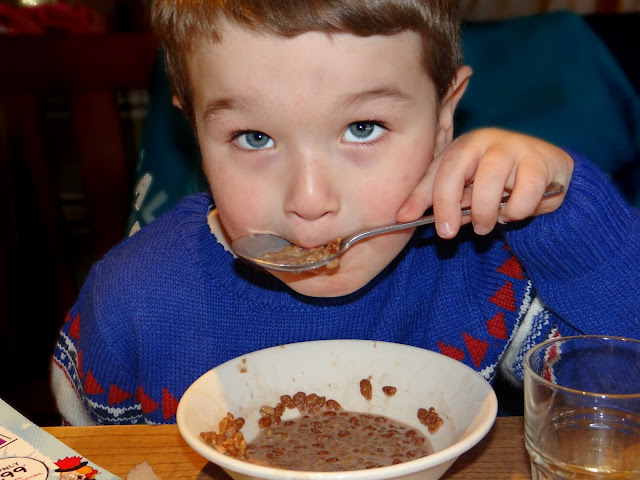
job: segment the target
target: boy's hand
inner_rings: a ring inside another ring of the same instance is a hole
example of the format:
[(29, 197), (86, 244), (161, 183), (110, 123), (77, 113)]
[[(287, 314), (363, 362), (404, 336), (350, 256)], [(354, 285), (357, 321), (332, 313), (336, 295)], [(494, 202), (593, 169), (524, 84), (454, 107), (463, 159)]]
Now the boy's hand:
[[(416, 219), (432, 204), (436, 220), (435, 224), (439, 236), (446, 238), (455, 237), (461, 225), (472, 222), (475, 233), (482, 235), (489, 233), (497, 222), (505, 223), (553, 211), (560, 206), (564, 198), (564, 193), (541, 201), (546, 186), (554, 181), (565, 185), (565, 193), (573, 171), (573, 160), (566, 152), (542, 140), (525, 135), (493, 128), (474, 130), (461, 136), (454, 141), (432, 161), (423, 180), (419, 183), (396, 215), (397, 221), (404, 222)], [(511, 191), (511, 198), (502, 209), (499, 205), (505, 191)], [(461, 217), (460, 208), (471, 205), (471, 217)]]

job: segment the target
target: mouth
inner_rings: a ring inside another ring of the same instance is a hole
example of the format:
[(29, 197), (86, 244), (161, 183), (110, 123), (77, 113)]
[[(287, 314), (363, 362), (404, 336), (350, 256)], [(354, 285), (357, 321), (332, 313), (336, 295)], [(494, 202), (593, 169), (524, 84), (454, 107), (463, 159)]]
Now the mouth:
[[(269, 262), (290, 265), (307, 265), (324, 261), (340, 253), (340, 246), (341, 238), (337, 237), (324, 245), (308, 248), (294, 244), (286, 246), (281, 250), (264, 254), (261, 259)], [(323, 266), (330, 270), (335, 269), (338, 265), (340, 261), (336, 258)]]
[[(308, 251), (321, 249), (326, 248), (333, 243), (336, 239), (341, 237), (328, 237), (326, 240), (318, 242), (316, 237), (312, 240), (298, 237), (297, 239), (293, 239), (286, 237), (282, 237), (287, 239), (292, 245), (303, 250)], [(340, 240), (337, 241), (338, 245)]]
[(288, 242), (293, 246), (306, 250), (322, 247), (329, 243), (333, 237), (329, 237), (325, 242), (318, 242), (319, 236), (299, 234), (288, 232), (287, 233), (280, 231), (268, 229), (262, 230), (255, 230), (251, 229), (246, 235), (271, 235), (282, 238)]

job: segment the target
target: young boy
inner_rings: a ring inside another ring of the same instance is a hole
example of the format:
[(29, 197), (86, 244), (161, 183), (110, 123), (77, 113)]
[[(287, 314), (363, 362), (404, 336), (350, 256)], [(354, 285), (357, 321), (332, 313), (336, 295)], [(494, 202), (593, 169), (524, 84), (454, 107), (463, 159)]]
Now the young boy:
[[(453, 356), (492, 381), (499, 370), (517, 385), (524, 352), (532, 345), (556, 334), (595, 333), (640, 337), (639, 253), (640, 219), (588, 161), (535, 138), (495, 129), (479, 130), (453, 140), (453, 113), (472, 72), (462, 64), (457, 1), (405, 0), (311, 0), (291, 3), (262, 0), (155, 0), (152, 21), (164, 47), (176, 104), (184, 111), (197, 136), (211, 192), (183, 199), (173, 210), (113, 249), (91, 272), (77, 302), (67, 318), (54, 354), (53, 385), (61, 415), (72, 424), (159, 423), (174, 422), (177, 402), (190, 383), (211, 368), (234, 357), (268, 346), (315, 339), (360, 338), (411, 344)], [(299, 274), (261, 271), (234, 258), (227, 247), (231, 239), (254, 232), (275, 233), (307, 248), (365, 228), (416, 218), (432, 205), (437, 226), (379, 236), (359, 243), (342, 256), (338, 269)], [(553, 181), (563, 183), (567, 194), (541, 200), (544, 188)], [(461, 219), (460, 206), (471, 204), (472, 217)], [(513, 192), (507, 205), (500, 210), (499, 203), (505, 190)]]

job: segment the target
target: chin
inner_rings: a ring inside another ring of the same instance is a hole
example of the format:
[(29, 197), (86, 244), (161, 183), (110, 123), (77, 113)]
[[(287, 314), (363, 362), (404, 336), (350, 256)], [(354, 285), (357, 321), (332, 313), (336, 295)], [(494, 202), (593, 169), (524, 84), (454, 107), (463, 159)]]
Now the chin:
[(316, 273), (306, 272), (297, 274), (280, 272), (271, 272), (278, 278), (294, 291), (303, 295), (313, 297), (337, 297), (347, 295), (356, 291), (368, 282), (367, 280), (354, 281), (353, 276), (343, 274), (338, 266), (334, 271), (324, 271)]
[(340, 265), (335, 270), (326, 270), (324, 267), (317, 272), (303, 272), (298, 274), (282, 272), (270, 272), (287, 285), (291, 289), (303, 295), (313, 297), (337, 297), (347, 295), (358, 290), (367, 284), (375, 275), (371, 276), (362, 271), (358, 272), (348, 271)]
[(297, 293), (312, 297), (339, 297), (353, 293), (365, 286), (379, 274), (396, 256), (406, 245), (413, 231), (403, 231), (376, 237), (362, 241), (341, 256), (339, 265), (334, 269), (322, 268), (297, 274), (277, 271), (270, 272)]
[(369, 249), (365, 248), (357, 252), (353, 251), (347, 252), (341, 257), (339, 265), (334, 269), (321, 268), (316, 270), (298, 273), (292, 273), (276, 271), (270, 272), (296, 292), (311, 297), (339, 297), (353, 293), (365, 286), (373, 279), (392, 261), (395, 256), (387, 250), (387, 255), (381, 255), (373, 256), (369, 253)]

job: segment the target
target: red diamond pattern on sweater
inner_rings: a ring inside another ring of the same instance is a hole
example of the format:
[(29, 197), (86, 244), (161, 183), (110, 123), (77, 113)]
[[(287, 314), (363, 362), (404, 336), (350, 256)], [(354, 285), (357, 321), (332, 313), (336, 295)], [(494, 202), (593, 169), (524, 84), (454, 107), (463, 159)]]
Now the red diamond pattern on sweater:
[(93, 375), (91, 371), (87, 371), (84, 386), (85, 393), (91, 395), (100, 395), (104, 393), (104, 389), (98, 382)]
[(465, 344), (473, 362), (476, 367), (480, 367), (485, 356), (489, 345), (487, 341), (480, 340), (473, 337), (465, 332), (462, 333)]
[(447, 345), (442, 342), (439, 342), (438, 345), (441, 353), (456, 360), (461, 361), (463, 360), (465, 356), (464, 351), (458, 348)]
[(142, 387), (139, 387), (136, 394), (136, 400), (141, 404), (143, 413), (147, 414), (154, 411), (159, 407), (158, 402), (156, 402), (143, 391)]
[(75, 340), (79, 340), (80, 338), (80, 314), (77, 314), (74, 318), (72, 323), (69, 329), (69, 336)]
[(507, 282), (488, 300), (491, 302), (500, 307), (504, 309), (512, 312), (516, 311), (516, 301), (513, 288), (513, 284), (511, 282)]
[(524, 280), (525, 278), (522, 267), (519, 261), (512, 255), (498, 270), (498, 272), (518, 280)]
[(176, 415), (178, 404), (178, 400), (165, 388), (163, 388), (162, 403), (162, 408), (164, 419), (167, 420), (172, 417)]
[(506, 324), (504, 319), (505, 317), (504, 313), (499, 312), (486, 322), (488, 332), (495, 338), (503, 340), (507, 340), (507, 329)]
[(115, 405), (123, 402), (128, 399), (132, 397), (132, 394), (120, 388), (113, 384), (111, 384), (109, 389), (108, 402), (109, 405)]

